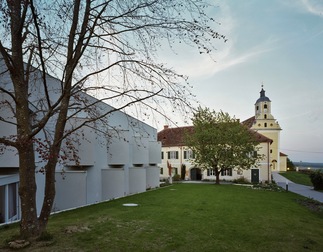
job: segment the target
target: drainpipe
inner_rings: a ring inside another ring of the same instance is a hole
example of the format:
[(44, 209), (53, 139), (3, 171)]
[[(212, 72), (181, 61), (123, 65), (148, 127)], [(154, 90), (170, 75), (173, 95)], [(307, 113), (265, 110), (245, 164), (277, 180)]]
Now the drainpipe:
[(268, 183), (271, 182), (270, 171), (270, 158), (269, 154), (270, 156), (270, 150), (269, 152), (270, 146), (269, 146), (270, 144), (268, 140), (267, 145), (267, 163), (268, 177)]
[(180, 164), (179, 168), (180, 172), (180, 177), (182, 177), (182, 173), (181, 175), (182, 171), (182, 167), (183, 157), (182, 148), (183, 148), (181, 145), (180, 150)]

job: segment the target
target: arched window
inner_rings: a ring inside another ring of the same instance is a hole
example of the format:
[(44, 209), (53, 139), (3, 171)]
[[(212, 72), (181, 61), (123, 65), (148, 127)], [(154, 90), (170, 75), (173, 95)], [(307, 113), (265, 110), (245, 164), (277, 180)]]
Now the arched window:
[(264, 123), (264, 127), (267, 127), (267, 123)]
[(265, 119), (267, 119), (267, 115), (265, 113), (264, 118)]
[(267, 104), (264, 104), (264, 109), (267, 109)]

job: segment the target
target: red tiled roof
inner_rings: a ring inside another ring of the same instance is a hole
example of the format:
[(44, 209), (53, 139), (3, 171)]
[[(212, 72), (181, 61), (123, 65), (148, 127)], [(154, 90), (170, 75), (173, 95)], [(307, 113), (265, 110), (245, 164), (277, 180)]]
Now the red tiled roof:
[(252, 127), (254, 122), (255, 122), (255, 116), (253, 116), (249, 118), (242, 122), (242, 124), (248, 127), (249, 128), (251, 128)]
[(157, 133), (157, 140), (161, 142), (163, 147), (178, 146), (184, 146), (185, 144), (185, 138), (184, 140), (185, 134), (193, 132), (194, 128), (193, 126), (182, 127), (172, 128), (168, 128), (168, 126), (165, 126), (163, 130)]
[(288, 155), (281, 152), (280, 151), (280, 156), (288, 156)]
[[(194, 126), (179, 127), (175, 128), (170, 128), (167, 126), (165, 126), (164, 129), (157, 134), (157, 139), (162, 143), (162, 147), (181, 146), (185, 146), (185, 134), (192, 133), (193, 133), (194, 129)], [(272, 144), (273, 140), (251, 129), (248, 130), (255, 136), (257, 142), (268, 142)]]
[(256, 141), (261, 142), (269, 142), (270, 144), (274, 141), (273, 140), (261, 134), (254, 130), (250, 129), (248, 130), (255, 136), (256, 140)]

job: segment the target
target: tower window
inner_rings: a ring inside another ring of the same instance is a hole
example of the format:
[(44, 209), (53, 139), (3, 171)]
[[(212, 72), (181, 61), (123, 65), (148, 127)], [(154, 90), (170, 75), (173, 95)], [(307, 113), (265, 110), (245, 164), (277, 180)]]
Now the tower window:
[(267, 127), (267, 123), (264, 123), (264, 127)]
[(264, 119), (267, 119), (267, 114), (265, 114), (264, 117)]
[(264, 104), (264, 109), (267, 109), (267, 104)]

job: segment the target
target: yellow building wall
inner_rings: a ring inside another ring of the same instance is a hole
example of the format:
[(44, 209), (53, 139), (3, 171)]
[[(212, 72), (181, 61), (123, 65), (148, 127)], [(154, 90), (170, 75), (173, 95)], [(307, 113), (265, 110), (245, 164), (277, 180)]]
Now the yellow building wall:
[[(172, 168), (172, 176), (178, 173), (181, 177), (182, 168), (181, 170), (182, 165), (185, 165), (186, 169), (184, 178), (190, 180), (190, 172), (191, 168), (195, 167), (195, 165), (192, 161), (192, 159), (184, 159), (184, 151), (190, 149), (185, 146), (177, 147), (162, 147), (163, 157), (162, 162), (160, 165), (161, 169), (160, 178), (162, 179), (166, 179), (169, 177), (168, 173), (167, 160), (171, 164)], [(239, 178), (243, 177), (251, 182), (251, 169), (259, 169), (259, 181), (264, 182), (266, 181), (271, 182), (271, 170), (268, 164), (268, 158), (269, 148), (271, 148), (271, 145), (267, 143), (261, 143), (257, 146), (259, 147), (258, 154), (263, 156), (263, 159), (259, 161), (257, 165), (247, 170), (243, 170), (240, 172), (238, 172), (238, 169), (234, 169), (231, 176), (220, 176), (220, 179), (222, 179), (230, 181)], [(215, 176), (207, 176), (207, 171), (206, 169), (202, 171), (202, 180), (215, 180)], [(178, 151), (178, 160), (173, 158), (169, 159), (167, 153), (171, 151)]]
[(257, 132), (273, 140), (273, 142), (270, 146), (270, 162), (272, 171), (281, 171), (282, 168), (280, 166), (281, 163), (280, 158), (280, 130), (268, 130), (258, 129)]
[(280, 171), (287, 171), (287, 156), (280, 156)]

